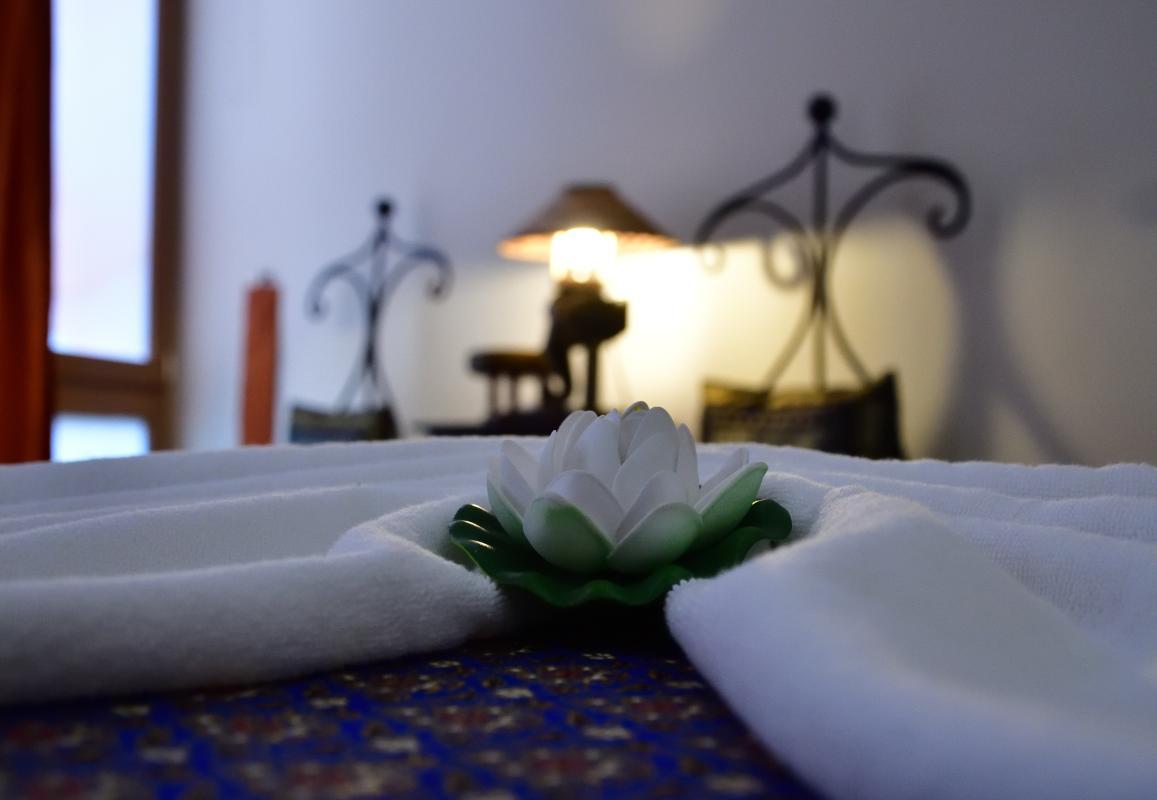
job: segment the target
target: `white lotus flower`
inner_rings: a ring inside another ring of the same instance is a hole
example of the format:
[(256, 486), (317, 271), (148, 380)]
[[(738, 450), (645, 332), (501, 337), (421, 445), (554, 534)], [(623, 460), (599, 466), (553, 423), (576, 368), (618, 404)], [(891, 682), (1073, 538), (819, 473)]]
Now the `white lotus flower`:
[(734, 529), (752, 505), (768, 465), (748, 462), (747, 450), (735, 449), (715, 474), (700, 484), (695, 443), (686, 425), (676, 426), (666, 410), (637, 402), (620, 415), (616, 410), (601, 417), (590, 411), (574, 411), (551, 436), (537, 458), (515, 441), (503, 441), (500, 457), (492, 462), (486, 483), (492, 511), (508, 534), (525, 542), (548, 562), (573, 572), (588, 573), (607, 568), (626, 573), (643, 573), (681, 557), (685, 552), (712, 544)]

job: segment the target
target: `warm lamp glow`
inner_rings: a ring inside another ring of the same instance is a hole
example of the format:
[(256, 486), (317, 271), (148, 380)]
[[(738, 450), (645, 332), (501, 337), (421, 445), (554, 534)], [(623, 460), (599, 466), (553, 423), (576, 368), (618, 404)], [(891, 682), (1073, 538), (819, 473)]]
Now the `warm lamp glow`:
[(618, 245), (616, 233), (588, 227), (577, 227), (554, 233), (551, 238), (549, 264), (551, 278), (558, 282), (568, 281), (577, 283), (600, 282), (616, 259)]
[(620, 334), (626, 327), (626, 303), (607, 300), (602, 294), (602, 281), (608, 277), (618, 254), (669, 247), (676, 242), (630, 205), (608, 184), (571, 184), (528, 222), (499, 244), (499, 253), (508, 258), (549, 263), (549, 272), (559, 292), (551, 306), (551, 327), (546, 347), (546, 357), (552, 371), (564, 384), (559, 394), (543, 383), (543, 402), (563, 409), (572, 389), (569, 351), (579, 345), (587, 352), (584, 408), (597, 409), (598, 385), (598, 352), (602, 343)]
[[(558, 280), (567, 280), (568, 271), (572, 282), (588, 282), (598, 279), (598, 270), (609, 264), (617, 253), (633, 253), (671, 247), (677, 243), (617, 194), (611, 186), (603, 184), (572, 184), (516, 232), (499, 242), (499, 254), (511, 259), (554, 263), (557, 259), (562, 266), (551, 268), (551, 274)], [(570, 255), (572, 236), (576, 255)], [(564, 247), (568, 254), (556, 253), (559, 247)], [(566, 237), (564, 245), (559, 239), (560, 234)]]

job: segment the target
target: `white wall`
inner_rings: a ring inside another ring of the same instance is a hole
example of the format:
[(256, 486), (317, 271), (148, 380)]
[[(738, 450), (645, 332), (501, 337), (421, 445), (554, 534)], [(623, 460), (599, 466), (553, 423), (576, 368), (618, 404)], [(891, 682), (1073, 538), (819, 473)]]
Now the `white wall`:
[[(570, 180), (608, 179), (674, 234), (686, 239), (713, 203), (787, 159), (808, 134), (801, 110), (813, 89), (829, 88), (842, 103), (836, 133), (862, 149), (921, 152), (954, 160), (972, 182), (976, 216), (960, 239), (933, 243), (913, 221), (941, 194), (928, 186), (899, 189), (855, 232), (836, 267), (836, 295), (850, 336), (871, 368), (899, 368), (909, 449), (918, 455), (1027, 461), (1156, 461), (1157, 315), (1157, 4), (1146, 2), (815, 0), (386, 1), (200, 0), (190, 3), (182, 376), (183, 436), (187, 447), (224, 447), (236, 443), (242, 287), (267, 267), (284, 285), (281, 400), (331, 401), (345, 376), (359, 330), (352, 302), (338, 291), (326, 323), (308, 322), (301, 311), (306, 283), (325, 261), (358, 241), (368, 231), (371, 198), (386, 192), (398, 200), (400, 233), (438, 244), (454, 258), (457, 281), (450, 299), (437, 305), (422, 298), (423, 278), (415, 275), (391, 308), (383, 339), (401, 413), (407, 422), (479, 419), (485, 387), (464, 368), (470, 351), (503, 346), (537, 347), (544, 341), (550, 288), (542, 268), (498, 260), (494, 243)], [(754, 383), (765, 373), (803, 293), (771, 291), (750, 248), (740, 247), (722, 275), (706, 275), (689, 250), (637, 259), (622, 270), (615, 289), (630, 300), (630, 329), (607, 354), (606, 401), (643, 397), (695, 423), (704, 375)]]

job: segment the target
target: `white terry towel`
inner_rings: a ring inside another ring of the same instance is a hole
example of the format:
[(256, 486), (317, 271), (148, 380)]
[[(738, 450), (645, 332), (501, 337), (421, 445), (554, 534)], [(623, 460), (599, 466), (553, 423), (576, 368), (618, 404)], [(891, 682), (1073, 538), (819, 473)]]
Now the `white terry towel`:
[(167, 454), (134, 459), (0, 468), (0, 703), (110, 693), (237, 683), (287, 676), (362, 661), (448, 647), (514, 626), (520, 614), (484, 575), (471, 571), (445, 534), (453, 513), (461, 504), (485, 499), (482, 476), (494, 442), (464, 441), (255, 449), (203, 454)]
[(668, 625), (693, 662), (762, 741), (822, 793), (839, 798), (1157, 798), (1157, 470), (1137, 465), (1100, 469), (916, 462), (878, 464), (799, 451), (756, 448), (773, 466), (762, 488), (788, 505), (805, 538), (712, 580), (686, 582), (667, 598)]

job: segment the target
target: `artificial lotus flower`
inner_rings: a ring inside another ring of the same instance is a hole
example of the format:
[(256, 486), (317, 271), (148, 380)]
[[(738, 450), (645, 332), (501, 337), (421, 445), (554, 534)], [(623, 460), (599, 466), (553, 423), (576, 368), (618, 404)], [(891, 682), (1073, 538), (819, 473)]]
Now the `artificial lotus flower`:
[(636, 402), (623, 413), (613, 411), (601, 417), (591, 411), (574, 411), (549, 438), (537, 458), (516, 441), (503, 441), (500, 457), (493, 461), (486, 481), (492, 512), (509, 535), (533, 548), (547, 562), (573, 572), (589, 574), (609, 568), (622, 573), (643, 573), (680, 558), (684, 553), (713, 544), (736, 528), (754, 500), (768, 465), (749, 462), (746, 449), (734, 449), (715, 474), (700, 484), (695, 443), (686, 425), (677, 426), (665, 409)]

